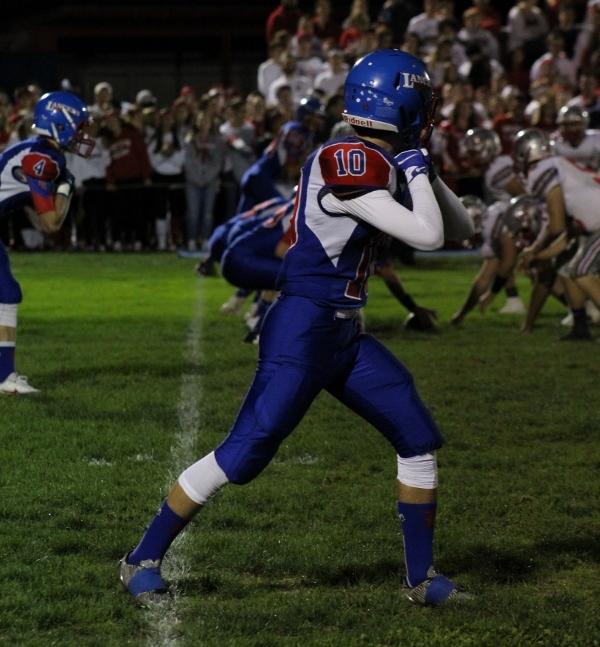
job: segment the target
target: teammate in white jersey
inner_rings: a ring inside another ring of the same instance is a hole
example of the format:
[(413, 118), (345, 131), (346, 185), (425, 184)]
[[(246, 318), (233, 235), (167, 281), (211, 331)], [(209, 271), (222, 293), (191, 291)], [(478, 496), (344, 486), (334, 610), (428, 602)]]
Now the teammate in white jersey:
[[(597, 275), (600, 270), (600, 176), (585, 170), (567, 159), (553, 155), (549, 140), (542, 131), (535, 129), (525, 129), (517, 135), (514, 152), (515, 162), (525, 179), (528, 191), (545, 202), (549, 220), (548, 235), (523, 252), (523, 263), (526, 267), (537, 261), (552, 259), (555, 272), (559, 274), (565, 286), (569, 303), (574, 319), (573, 330), (562, 339), (579, 340), (590, 339), (585, 306), (586, 299), (590, 299), (600, 308), (600, 280)], [(533, 292), (524, 329), (529, 332), (555, 278), (549, 277), (548, 282)]]
[(158, 599), (168, 591), (160, 572), (160, 563), (172, 540), (214, 493), (230, 482), (242, 485), (252, 480), (266, 467), (285, 438), (294, 430), (319, 392), (324, 388), (382, 433), (396, 452), (397, 476), (397, 509), (401, 520), (409, 599), (420, 604), (439, 605), (462, 597), (454, 583), (433, 569), (433, 536), (436, 505), (437, 475), (435, 452), (443, 442), (436, 425), (418, 395), (411, 374), (377, 339), (360, 331), (357, 314), (366, 302), (366, 282), (379, 237), (383, 232), (421, 249), (431, 250), (442, 246), (445, 234), (452, 239), (465, 239), (473, 233), (470, 221), (459, 201), (440, 179), (433, 176), (425, 154), (418, 148), (428, 139), (433, 113), (431, 82), (422, 61), (400, 50), (377, 50), (361, 58), (348, 74), (345, 89), (345, 119), (356, 128), (357, 135), (325, 143), (308, 159), (302, 170), (292, 222), (293, 236), (280, 273), (281, 295), (266, 317), (260, 337), (258, 366), (253, 382), (230, 433), (217, 448), (182, 473), (136, 548), (122, 559), (119, 577), (129, 593), (142, 603)]
[[(88, 109), (80, 98), (69, 92), (51, 92), (42, 96), (35, 106), (32, 131), (35, 135), (10, 147), (0, 154), (0, 218), (10, 214), (15, 207), (30, 207), (28, 214), (36, 228), (44, 233), (55, 233), (61, 226), (67, 213), (74, 187), (74, 179), (66, 167), (65, 152), (69, 151), (86, 156), (93, 150), (94, 140), (85, 132), (89, 122)], [(39, 392), (15, 368), (15, 355), (18, 305), (22, 299), (21, 287), (12, 274), (7, 253), (0, 241), (0, 394), (23, 395)]]
[(593, 171), (600, 171), (600, 131), (594, 130), (588, 130), (589, 118), (588, 112), (578, 106), (570, 106), (566, 105), (560, 109), (557, 118), (558, 131), (551, 136), (551, 142), (555, 154), (577, 163)]

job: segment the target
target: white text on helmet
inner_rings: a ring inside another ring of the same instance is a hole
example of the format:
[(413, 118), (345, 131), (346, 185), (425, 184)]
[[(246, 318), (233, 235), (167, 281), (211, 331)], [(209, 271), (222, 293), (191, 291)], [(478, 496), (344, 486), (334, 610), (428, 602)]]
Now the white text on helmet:
[(406, 72), (401, 72), (401, 87), (408, 88), (413, 88), (416, 86), (423, 86), (430, 87), (430, 80), (427, 76)]
[(52, 101), (50, 101), (47, 105), (48, 110), (64, 111), (76, 117), (80, 116), (80, 111), (70, 106)]

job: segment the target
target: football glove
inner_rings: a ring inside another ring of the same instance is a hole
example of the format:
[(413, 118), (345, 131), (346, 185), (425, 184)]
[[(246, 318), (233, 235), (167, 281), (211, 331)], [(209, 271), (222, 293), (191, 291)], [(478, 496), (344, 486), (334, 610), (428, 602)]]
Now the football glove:
[(415, 149), (411, 149), (398, 154), (394, 158), (396, 168), (402, 171), (406, 178), (407, 184), (411, 183), (413, 179), (419, 175), (429, 175), (429, 165), (428, 160), (421, 150)]

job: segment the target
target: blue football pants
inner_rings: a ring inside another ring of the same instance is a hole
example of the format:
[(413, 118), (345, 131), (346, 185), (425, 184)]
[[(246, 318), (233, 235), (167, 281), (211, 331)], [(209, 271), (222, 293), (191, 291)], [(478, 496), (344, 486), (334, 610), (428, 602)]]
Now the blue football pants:
[(261, 334), (258, 365), (255, 377), (229, 434), (215, 450), (216, 460), (231, 482), (242, 484), (251, 481), (268, 465), (281, 443), (296, 427), (320, 391), (325, 389), (381, 432), (389, 441), (400, 456), (409, 457), (433, 451), (442, 445), (442, 438), (433, 419), (419, 397), (409, 372), (396, 357), (371, 335), (361, 333), (356, 319), (339, 319), (334, 308), (320, 306), (309, 299), (283, 294), (267, 314)]
[(22, 292), (19, 284), (12, 274), (9, 258), (6, 249), (0, 240), (0, 304), (19, 304), (22, 300)]

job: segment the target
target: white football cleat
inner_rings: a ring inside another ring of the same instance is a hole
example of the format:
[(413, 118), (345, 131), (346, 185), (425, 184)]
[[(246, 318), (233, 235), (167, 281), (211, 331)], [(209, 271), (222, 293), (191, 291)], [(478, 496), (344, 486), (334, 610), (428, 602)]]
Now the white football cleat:
[(241, 297), (234, 294), (224, 303), (223, 303), (220, 309), (223, 314), (234, 315), (239, 314), (246, 300), (246, 297)]
[(523, 315), (526, 311), (525, 306), (520, 297), (508, 297), (506, 302), (504, 306), (498, 311), (501, 314), (516, 314)]
[(593, 302), (588, 300), (585, 305), (586, 313), (589, 320), (594, 324), (600, 324), (600, 311)]
[(12, 372), (0, 385), (0, 394), (9, 395), (25, 395), (39, 393), (40, 391), (29, 384), (26, 377), (15, 372)]
[(568, 328), (572, 328), (574, 324), (574, 319), (573, 315), (570, 311), (561, 321), (561, 326), (567, 327)]

